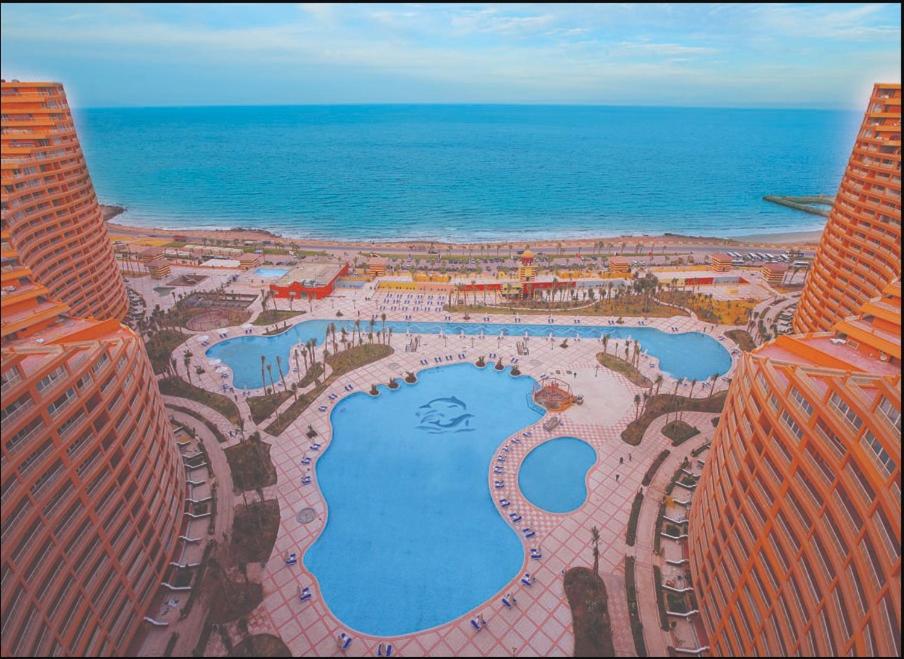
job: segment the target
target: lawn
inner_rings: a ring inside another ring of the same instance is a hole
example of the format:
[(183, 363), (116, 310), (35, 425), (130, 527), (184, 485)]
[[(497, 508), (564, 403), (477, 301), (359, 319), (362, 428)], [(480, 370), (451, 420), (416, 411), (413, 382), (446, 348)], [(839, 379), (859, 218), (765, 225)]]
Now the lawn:
[(681, 412), (694, 411), (717, 413), (722, 411), (726, 397), (727, 391), (723, 390), (708, 398), (691, 398), (669, 394), (663, 394), (655, 395), (648, 399), (645, 409), (638, 419), (631, 421), (621, 435), (622, 439), (627, 443), (633, 445), (639, 445), (646, 430), (652, 421), (664, 414), (674, 414), (678, 408)]
[(613, 355), (606, 354), (601, 352), (596, 355), (598, 362), (607, 368), (623, 375), (631, 382), (639, 387), (648, 388), (653, 386), (652, 382), (638, 371), (634, 366), (627, 361)]
[(236, 507), (232, 536), (232, 555), (237, 564), (264, 561), (268, 560), (272, 552), (279, 524), (279, 503), (275, 498), (261, 502), (250, 503), (247, 507), (240, 505)]
[(634, 545), (636, 537), (636, 528), (641, 507), (643, 500), (643, 495), (639, 491), (635, 496), (632, 506), (626, 533), (626, 544), (630, 546)]
[(170, 360), (173, 351), (189, 337), (189, 335), (176, 330), (164, 329), (153, 333), (146, 342), (146, 349), (155, 374), (165, 373), (171, 366)]
[(725, 332), (725, 335), (729, 337), (734, 342), (735, 342), (742, 351), (749, 352), (756, 348), (755, 342), (747, 331), (738, 329), (733, 329)]
[(716, 299), (710, 294), (698, 294), (687, 291), (663, 291), (658, 297), (662, 301), (688, 308), (695, 312), (702, 321), (720, 324), (742, 325), (747, 323), (750, 313), (757, 303), (755, 299), (727, 300)]
[(249, 406), (252, 418), (255, 424), (258, 424), (265, 420), (283, 403), (292, 396), (292, 391), (277, 391), (276, 393), (264, 395), (248, 397), (246, 400)]
[(680, 420), (670, 422), (663, 427), (662, 432), (666, 437), (672, 440), (672, 445), (677, 446), (694, 436), (700, 433), (699, 429)]
[(195, 386), (176, 376), (172, 376), (159, 380), (159, 386), (162, 394), (190, 399), (212, 408), (221, 414), (234, 425), (238, 425), (240, 418), (239, 410), (233, 401), (225, 396)]
[(194, 418), (205, 425), (212, 433), (219, 443), (224, 443), (228, 440), (215, 425), (205, 418), (193, 410), (176, 404), (169, 403), (165, 403), (165, 407), (182, 412)]
[(651, 483), (654, 476), (659, 467), (671, 452), (667, 448), (666, 450), (661, 451), (645, 473), (642, 480), (642, 485), (647, 486)]
[(609, 615), (606, 589), (602, 578), (587, 567), (575, 567), (566, 571), (564, 579), (564, 589), (571, 608), (575, 642), (574, 657), (615, 657)]
[(629, 612), (636, 651), (638, 656), (643, 657), (647, 656), (645, 644), (643, 636), (643, 626), (640, 620), (637, 602), (635, 575), (635, 558), (632, 556), (626, 556), (625, 569), (625, 578), (627, 599)]
[(277, 480), (276, 472), (270, 457), (270, 444), (254, 439), (249, 439), (245, 441), (228, 448), (224, 452), (229, 465), (235, 487), (241, 490), (253, 490), (275, 484)]
[(289, 319), (305, 313), (306, 312), (299, 310), (298, 311), (276, 310), (268, 309), (261, 312), (252, 322), (253, 325), (263, 326), (285, 321)]

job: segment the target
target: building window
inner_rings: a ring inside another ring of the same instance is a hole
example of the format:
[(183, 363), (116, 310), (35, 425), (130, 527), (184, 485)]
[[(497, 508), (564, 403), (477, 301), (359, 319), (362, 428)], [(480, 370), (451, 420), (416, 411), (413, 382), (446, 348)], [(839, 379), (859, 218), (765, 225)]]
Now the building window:
[(862, 420), (837, 393), (833, 393), (829, 401), (830, 404), (854, 430), (859, 430), (862, 426)]
[(900, 410), (895, 408), (893, 404), (886, 398), (882, 397), (877, 409), (881, 414), (900, 435), (901, 431), (901, 414)]
[(65, 369), (61, 366), (60, 366), (40, 379), (36, 385), (37, 391), (42, 392), (50, 387), (61, 378), (65, 375)]
[(25, 393), (9, 405), (5, 406), (0, 411), (0, 422), (9, 422), (16, 416), (23, 411), (28, 409), (32, 404), (32, 400), (29, 394)]
[(813, 409), (812, 405), (809, 402), (796, 387), (792, 387), (790, 392), (792, 400), (805, 412), (808, 417), (812, 415)]
[(47, 407), (48, 413), (54, 415), (70, 403), (75, 396), (75, 391), (71, 388), (69, 388), (60, 396)]
[(877, 438), (873, 435), (871, 431), (867, 430), (861, 439), (861, 445), (876, 461), (881, 469), (885, 472), (886, 476), (890, 476), (897, 467), (896, 462), (891, 458)]

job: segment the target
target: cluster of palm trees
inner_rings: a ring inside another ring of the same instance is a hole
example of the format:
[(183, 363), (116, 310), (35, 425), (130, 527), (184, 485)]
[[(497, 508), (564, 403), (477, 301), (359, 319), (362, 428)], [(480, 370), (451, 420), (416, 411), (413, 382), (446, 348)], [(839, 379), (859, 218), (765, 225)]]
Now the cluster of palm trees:
[[(699, 383), (697, 379), (689, 379), (690, 391), (686, 397), (678, 396), (677, 392), (681, 385), (685, 382), (685, 378), (678, 378), (675, 382), (673, 393), (673, 406), (666, 411), (666, 424), (668, 424), (671, 413), (675, 414), (673, 421), (680, 421), (683, 410), (684, 401), (690, 400), (693, 396), (694, 390)], [(652, 386), (641, 394), (636, 394), (633, 400), (635, 407), (635, 420), (639, 419), (645, 412), (649, 401), (659, 395), (664, 379), (662, 374), (658, 374), (654, 380)], [(719, 377), (719, 373), (713, 373), (708, 379), (710, 386), (708, 397), (712, 398), (715, 386)], [(652, 392), (655, 386), (655, 393)]]
[[(316, 387), (320, 384), (320, 375), (324, 373), (329, 356), (339, 354), (352, 348), (356, 345), (361, 346), (365, 344), (365, 337), (360, 318), (353, 322), (353, 328), (350, 332), (344, 327), (337, 328), (335, 323), (330, 323), (325, 330), (322, 354), (319, 360), (316, 349), (317, 340), (312, 338), (292, 351), (297, 377), (295, 382), (288, 386), (280, 356), (276, 355), (276, 363), (279, 376), (284, 392), (292, 391), (294, 399), (297, 400), (297, 391), (310, 373)], [(374, 329), (378, 320), (373, 315), (368, 322), (367, 342), (371, 344), (376, 340), (380, 343), (391, 343), (393, 330), (385, 326), (386, 313), (380, 315), (381, 326), (379, 330)], [(260, 355), (262, 388), (268, 393), (275, 393), (276, 387), (271, 365), (265, 355)], [(301, 368), (300, 358), (304, 361), (304, 369)], [(332, 345), (332, 351), (327, 347)]]
[[(633, 367), (637, 368), (641, 354), (640, 345), (639, 341), (635, 340), (627, 339), (624, 348), (624, 361), (628, 362)], [(604, 355), (608, 355), (608, 346), (610, 338), (608, 334), (604, 334), (602, 338), (602, 343), (604, 350)], [(617, 353), (617, 348), (613, 351)], [(618, 358), (618, 354), (613, 355)], [(632, 345), (633, 347), (633, 354), (632, 351)]]

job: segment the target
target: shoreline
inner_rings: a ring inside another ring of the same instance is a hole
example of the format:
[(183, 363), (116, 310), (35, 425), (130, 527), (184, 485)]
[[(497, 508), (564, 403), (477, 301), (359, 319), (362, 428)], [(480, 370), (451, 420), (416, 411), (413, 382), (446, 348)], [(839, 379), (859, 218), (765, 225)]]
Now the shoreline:
[(754, 245), (817, 245), (823, 229), (813, 230), (776, 232), (727, 237), (684, 235), (675, 233), (608, 236), (580, 238), (571, 237), (530, 239), (522, 237), (482, 242), (456, 242), (424, 239), (354, 240), (312, 238), (291, 238), (263, 229), (236, 227), (225, 229), (200, 229), (196, 228), (174, 229), (123, 224), (113, 221), (116, 217), (126, 212), (126, 208), (116, 205), (100, 204), (101, 209), (110, 233), (137, 238), (168, 238), (174, 241), (177, 236), (186, 238), (231, 241), (257, 241), (273, 244), (322, 249), (388, 248), (393, 249), (435, 249), (484, 248), (507, 247), (511, 244), (520, 247), (522, 242), (534, 248), (596, 248), (600, 242), (605, 246), (627, 243), (629, 247), (639, 244), (646, 246), (723, 247)]

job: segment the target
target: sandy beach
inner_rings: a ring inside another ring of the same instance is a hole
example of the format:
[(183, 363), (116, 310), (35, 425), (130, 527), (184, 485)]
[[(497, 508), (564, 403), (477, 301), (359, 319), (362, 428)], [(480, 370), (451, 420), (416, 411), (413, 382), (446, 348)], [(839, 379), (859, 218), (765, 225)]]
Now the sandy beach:
[(519, 249), (528, 243), (532, 249), (581, 249), (589, 252), (601, 248), (625, 244), (629, 248), (638, 244), (651, 248), (676, 247), (703, 249), (756, 246), (767, 247), (794, 245), (801, 247), (816, 247), (822, 230), (761, 234), (727, 238), (685, 235), (668, 233), (661, 235), (626, 235), (614, 237), (550, 240), (514, 240), (485, 243), (462, 243), (416, 240), (409, 241), (391, 240), (354, 241), (289, 238), (267, 231), (237, 227), (230, 229), (172, 229), (132, 226), (115, 222), (114, 218), (126, 210), (121, 207), (104, 205), (102, 209), (112, 235), (135, 239), (148, 238), (193, 241), (201, 240), (236, 241), (257, 241), (270, 245), (289, 245), (304, 249), (327, 250), (359, 249), (422, 250), (448, 250), (508, 248), (511, 244)]

